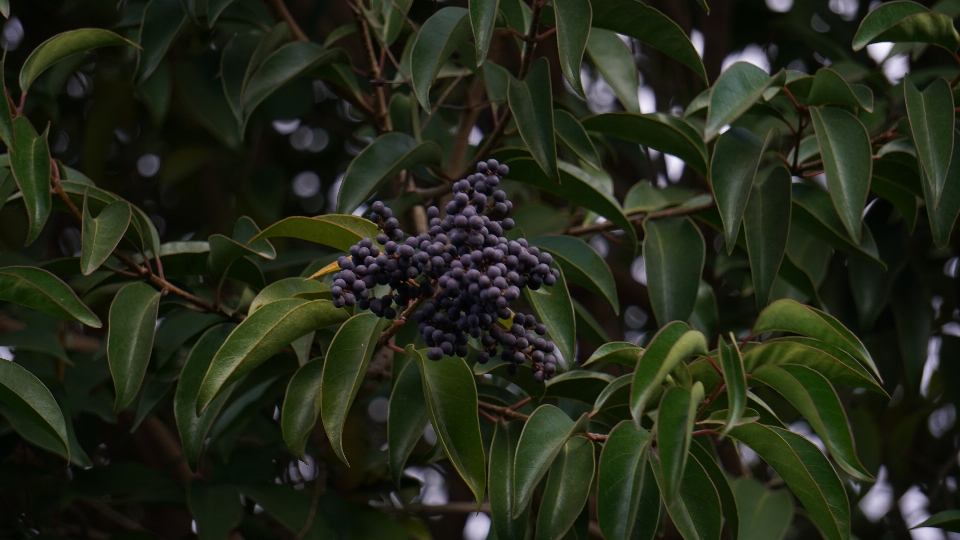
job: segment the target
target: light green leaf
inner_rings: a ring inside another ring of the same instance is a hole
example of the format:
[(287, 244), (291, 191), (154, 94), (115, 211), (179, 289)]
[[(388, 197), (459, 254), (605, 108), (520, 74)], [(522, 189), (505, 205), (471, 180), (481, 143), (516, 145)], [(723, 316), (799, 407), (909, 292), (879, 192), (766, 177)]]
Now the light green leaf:
[(789, 529), (793, 518), (794, 510), (793, 500), (788, 491), (783, 489), (777, 490), (767, 489), (758, 479), (742, 477), (732, 481), (732, 487), (740, 513), (740, 525), (739, 540), (782, 540)]
[(564, 76), (576, 93), (582, 98), (587, 99), (580, 78), (580, 69), (584, 52), (591, 32), (592, 12), (590, 0), (554, 0), (553, 5), (555, 14), (558, 54), (561, 67)]
[(562, 269), (555, 285), (550, 287), (542, 286), (537, 290), (532, 290), (528, 287), (523, 289), (523, 293), (536, 315), (538, 320), (546, 325), (550, 337), (556, 345), (558, 350), (568, 364), (574, 362), (576, 347), (576, 325), (574, 308)]
[(613, 90), (626, 111), (634, 113), (640, 113), (638, 93), (639, 87), (639, 76), (634, 57), (632, 52), (625, 42), (614, 32), (600, 28), (592, 28), (588, 39), (586, 52), (594, 65)]
[(514, 463), (514, 493), (512, 515), (515, 519), (527, 511), (535, 488), (548, 470), (568, 439), (582, 422), (576, 423), (557, 407), (550, 405), (542, 405), (537, 408), (526, 422), (519, 440)]
[(596, 349), (589, 359), (583, 362), (581, 366), (585, 367), (598, 362), (614, 362), (632, 368), (636, 367), (640, 354), (644, 351), (640, 347), (633, 343), (625, 342), (611, 342), (602, 345)]
[(181, 30), (187, 25), (189, 18), (180, 0), (151, 0), (144, 9), (140, 31), (139, 44), (141, 50), (136, 79), (138, 83), (144, 82), (154, 71), (162, 61), (166, 53)]
[(126, 285), (118, 292), (110, 307), (107, 340), (107, 357), (116, 392), (114, 411), (117, 412), (127, 407), (135, 398), (143, 381), (148, 365), (153, 344), (160, 298), (160, 293), (150, 286), (144, 283), (137, 282)]
[(654, 336), (649, 345), (640, 357), (634, 375), (630, 399), (631, 411), (635, 424), (639, 426), (647, 404), (665, 378), (679, 363), (692, 356), (707, 354), (707, 345), (704, 335), (689, 328), (686, 323), (675, 321), (665, 326)]
[(96, 218), (92, 217), (85, 197), (83, 209), (82, 232), (82, 242), (80, 262), (80, 267), (82, 275), (90, 275), (110, 256), (125, 234), (130, 222), (132, 215), (130, 204), (125, 201), (116, 201), (106, 206)]
[(137, 47), (134, 43), (108, 30), (96, 28), (84, 28), (58, 34), (46, 40), (33, 50), (24, 63), (19, 76), (19, 82), (22, 92), (27, 93), (33, 82), (46, 70), (58, 62), (72, 55), (97, 48), (110, 46), (127, 45)]
[(869, 191), (872, 166), (872, 153), (869, 135), (862, 123), (850, 113), (840, 109), (812, 107), (810, 111), (813, 126), (816, 134), (833, 203), (849, 236), (858, 245), (862, 240), (861, 217)]
[(524, 540), (527, 527), (529, 509), (525, 509), (523, 513), (515, 519), (511, 516), (515, 498), (514, 484), (514, 462), (518, 444), (524, 425), (523, 421), (513, 421), (509, 422), (497, 422), (490, 448), (490, 464), (488, 485), (492, 523), (498, 539), (507, 540)]
[[(405, 465), (416, 444), (420, 439), (429, 420), (429, 414), (423, 390), (420, 368), (417, 362), (407, 361), (397, 377), (390, 395), (388, 405), (387, 434), (388, 443), (387, 448), (390, 471), (395, 485), (399, 487)], [(493, 488), (491, 483), (491, 493)]]
[(792, 180), (789, 172), (783, 167), (775, 167), (766, 178), (753, 186), (744, 216), (744, 228), (757, 306), (761, 310), (767, 305), (787, 247), (792, 204)]
[(698, 381), (691, 390), (680, 386), (674, 386), (667, 389), (662, 397), (657, 418), (657, 444), (659, 460), (663, 480), (661, 490), (668, 505), (676, 499), (687, 462), (693, 427), (697, 410), (704, 396), (703, 385)]
[(764, 70), (752, 64), (745, 62), (736, 62), (725, 70), (715, 82), (710, 94), (710, 101), (704, 133), (705, 140), (709, 141), (715, 137), (724, 126), (732, 123), (757, 102), (761, 99), (763, 93), (771, 83), (772, 79)]
[(284, 440), (291, 451), (300, 459), (304, 459), (306, 444), (321, 411), (321, 384), (324, 359), (315, 359), (302, 365), (293, 376), (288, 384), (281, 412), (281, 427)]
[[(684, 540), (719, 540), (722, 527), (722, 508), (720, 499), (715, 486), (701, 464), (693, 458), (685, 469), (678, 495), (674, 500), (664, 500), (667, 511)], [(651, 454), (650, 458), (653, 474), (662, 491), (665, 484), (657, 458)]]
[(705, 241), (702, 234), (693, 221), (685, 217), (678, 217), (659, 220), (645, 220), (644, 225), (646, 236), (643, 243), (643, 253), (647, 276), (647, 286), (650, 299), (658, 324), (662, 326), (674, 320), (687, 320), (693, 311), (696, 301), (701, 276), (705, 260)]
[(604, 537), (609, 540), (627, 540), (633, 538), (633, 534), (638, 518), (647, 520), (650, 516), (638, 516), (644, 484), (654, 482), (652, 475), (645, 476), (648, 451), (652, 440), (650, 433), (645, 429), (636, 427), (632, 422), (626, 421), (619, 423), (610, 433), (604, 444), (600, 459), (597, 495), (597, 518)]
[(910, 1), (886, 2), (870, 12), (862, 21), (853, 39), (853, 51), (859, 51), (871, 43), (884, 42), (916, 42), (934, 44), (955, 53), (960, 45), (960, 38), (949, 16), (932, 12), (920, 4)]
[(347, 251), (353, 245), (365, 238), (375, 239), (380, 231), (374, 223), (369, 220), (357, 216), (328, 214), (312, 218), (296, 216), (283, 219), (268, 227), (250, 241), (254, 242), (263, 239), (277, 237), (292, 237), (332, 247), (338, 250)]
[(195, 479), (191, 482), (187, 498), (189, 510), (195, 521), (198, 540), (227, 540), (232, 530), (239, 526), (244, 514), (244, 508), (241, 502), (239, 490), (236, 486), (224, 485), (210, 486), (199, 479)]
[(953, 150), (955, 129), (954, 100), (949, 84), (944, 78), (937, 78), (921, 93), (908, 77), (904, 82), (905, 103), (911, 134), (923, 173), (922, 178), (927, 185), (925, 191), (932, 194), (932, 199), (927, 199), (927, 207), (937, 208), (945, 187)]
[(479, 67), (484, 63), (491, 42), (499, 5), (499, 0), (469, 0), (469, 7), (470, 19), (476, 50), (477, 67)]
[(0, 361), (0, 401), (44, 433), (57, 441), (64, 455), (69, 459), (71, 453), (66, 422), (62, 411), (51, 393), (39, 379), (20, 365), (10, 361)]
[(38, 238), (49, 216), (52, 206), (50, 187), (51, 162), (48, 148), (47, 129), (42, 135), (38, 135), (29, 119), (24, 116), (19, 116), (13, 120), (14, 147), (9, 151), (11, 170), (22, 195), (29, 220), (29, 225), (26, 244), (31, 244)]
[(681, 158), (685, 163), (704, 176), (708, 175), (707, 149), (702, 137), (693, 126), (682, 119), (661, 113), (641, 114), (626, 112), (609, 112), (585, 118), (582, 123), (587, 130), (596, 131), (636, 143)]
[(508, 85), (508, 101), (521, 137), (540, 168), (552, 181), (560, 183), (556, 151), (556, 140), (549, 63), (544, 57), (535, 62), (524, 80), (520, 81), (511, 76)]
[(727, 255), (733, 254), (744, 212), (754, 184), (764, 145), (763, 141), (747, 129), (739, 127), (733, 127), (719, 137), (716, 143), (710, 168), (711, 186), (723, 224)]
[(720, 363), (727, 390), (729, 407), (725, 425), (722, 431), (724, 434), (737, 424), (745, 411), (747, 395), (747, 386), (744, 369), (744, 362), (735, 338), (731, 332), (729, 345), (721, 336), (719, 341)]
[(537, 522), (535, 540), (560, 540), (573, 525), (589, 497), (595, 470), (594, 447), (592, 442), (584, 437), (572, 437), (565, 444), (562, 450), (556, 457), (550, 468), (550, 472), (544, 490)]
[(586, 131), (577, 119), (566, 111), (558, 109), (554, 111), (554, 124), (559, 140), (579, 158), (599, 170), (602, 165), (601, 160), (594, 145)]
[(217, 352), (200, 386), (197, 402), (197, 412), (202, 413), (223, 389), (241, 378), (302, 335), (325, 327), (343, 322), (349, 316), (344, 310), (335, 308), (329, 300), (308, 301), (295, 298), (275, 301), (264, 306), (248, 317), (233, 331)]
[(444, 7), (433, 14), (423, 25), (418, 33), (410, 54), (410, 73), (415, 94), (423, 109), (430, 109), (429, 91), (443, 63), (453, 52), (458, 47), (471, 36), (471, 20), (467, 9), (459, 7)]
[(348, 167), (339, 191), (337, 202), (338, 212), (349, 214), (375, 193), (384, 184), (403, 170), (421, 164), (439, 164), (442, 158), (441, 148), (431, 141), (420, 143), (405, 133), (393, 132), (379, 136), (356, 157)]
[(268, 303), (285, 298), (301, 298), (311, 300), (324, 298), (329, 299), (329, 286), (322, 282), (314, 280), (308, 280), (298, 277), (279, 279), (266, 287), (254, 298), (249, 307), (248, 314), (251, 314)]
[(70, 287), (50, 272), (36, 267), (27, 267), (12, 266), (0, 268), (0, 300), (24, 306), (56, 317), (79, 322), (93, 328), (100, 328), (102, 324), (98, 317), (81, 301)]

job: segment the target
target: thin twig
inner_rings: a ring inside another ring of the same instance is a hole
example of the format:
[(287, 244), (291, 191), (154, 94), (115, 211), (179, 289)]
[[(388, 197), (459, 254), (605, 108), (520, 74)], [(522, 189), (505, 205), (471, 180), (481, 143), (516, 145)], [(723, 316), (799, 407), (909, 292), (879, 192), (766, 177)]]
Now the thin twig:
[(503, 407), (482, 401), (478, 401), (478, 407), (496, 413), (501, 416), (515, 419), (528, 420), (530, 416), (519, 412), (518, 412), (508, 407)]
[(367, 21), (363, 13), (361, 0), (356, 0), (355, 14), (360, 31), (369, 69), (373, 80), (377, 81), (374, 85), (374, 91), (377, 107), (377, 120), (375, 126), (378, 132), (382, 133), (392, 131), (385, 85), (378, 83), (382, 78), (382, 71), (373, 46), (373, 42)]
[(282, 0), (270, 0), (270, 2), (277, 14), (288, 26), (294, 39), (301, 41), (309, 41), (308, 37), (297, 23)]
[[(696, 205), (688, 206), (681, 206), (650, 213), (642, 212), (627, 215), (628, 219), (635, 225), (639, 225), (645, 220), (655, 220), (692, 214), (711, 208), (715, 205), (715, 201), (711, 201)], [(595, 234), (603, 231), (620, 228), (617, 223), (610, 221), (575, 227), (571, 227), (566, 230), (564, 234), (573, 235)]]
[(384, 346), (399, 330), (407, 321), (410, 316), (430, 297), (422, 296), (410, 304), (407, 309), (403, 311), (401, 315), (385, 330), (380, 335), (377, 342), (377, 348)]
[(441, 95), (438, 101), (433, 107), (426, 118), (421, 125), (421, 130), (423, 130), (431, 120), (446, 99), (459, 82), (463, 79), (463, 75), (458, 75), (448, 86)]

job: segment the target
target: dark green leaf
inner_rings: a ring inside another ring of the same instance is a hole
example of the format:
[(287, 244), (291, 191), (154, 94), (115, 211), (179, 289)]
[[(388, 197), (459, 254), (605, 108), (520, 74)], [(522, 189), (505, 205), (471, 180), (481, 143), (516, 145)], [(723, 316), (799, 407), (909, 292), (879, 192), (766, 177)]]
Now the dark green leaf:
[(763, 148), (764, 142), (747, 129), (739, 127), (733, 127), (721, 135), (716, 143), (710, 167), (711, 186), (723, 224), (728, 256), (734, 251), (744, 212), (754, 184)]
[(550, 337), (556, 345), (559, 352), (567, 363), (571, 364), (575, 361), (576, 343), (576, 325), (574, 309), (562, 269), (554, 286), (548, 287), (542, 286), (537, 290), (523, 289), (524, 296), (531, 306), (539, 321), (543, 322), (547, 327)]
[(84, 28), (58, 34), (46, 40), (33, 50), (24, 63), (19, 76), (19, 84), (23, 93), (27, 93), (33, 82), (46, 70), (61, 60), (78, 53), (101, 47), (124, 45), (135, 46), (137, 45), (114, 33), (104, 29), (94, 28)]
[(557, 0), (552, 3), (555, 13), (558, 54), (563, 75), (580, 98), (586, 98), (580, 78), (580, 69), (584, 52), (591, 32), (592, 12), (590, 0)]
[(613, 342), (603, 344), (594, 351), (590, 358), (583, 362), (581, 366), (586, 367), (591, 364), (598, 362), (614, 362), (632, 368), (636, 367), (639, 357), (643, 350), (634, 343), (624, 342)]
[(611, 112), (585, 118), (582, 123), (587, 130), (599, 132), (643, 145), (656, 150), (679, 157), (688, 165), (705, 177), (708, 173), (707, 148), (701, 136), (694, 127), (682, 119), (660, 113), (640, 114), (625, 112)]
[(51, 393), (38, 378), (21, 366), (11, 361), (1, 360), (0, 365), (0, 401), (36, 428), (57, 442), (55, 449), (62, 449), (63, 454), (69, 458), (70, 454), (67, 427), (62, 411)]
[(625, 421), (620, 423), (612, 430), (604, 444), (600, 459), (597, 498), (597, 515), (600, 528), (607, 540), (626, 540), (632, 538), (637, 518), (646, 520), (649, 516), (638, 516), (644, 484), (654, 482), (652, 475), (646, 476), (647, 452), (652, 440), (650, 433), (642, 428), (638, 428), (631, 422)]
[(853, 357), (842, 349), (816, 339), (806, 338), (790, 337), (768, 340), (757, 346), (750, 348), (744, 355), (744, 364), (746, 372), (751, 372), (758, 367), (765, 364), (797, 364), (807, 366), (823, 375), (834, 384), (841, 384), (855, 388), (865, 387), (886, 396), (882, 388), (868, 371)]
[[(399, 487), (405, 465), (416, 444), (420, 439), (429, 420), (429, 414), (423, 390), (419, 365), (412, 360), (405, 364), (397, 377), (388, 402), (387, 436), (388, 440), (387, 448), (390, 471), (395, 484)], [(492, 483), (490, 487), (491, 493), (493, 489)]]
[(546, 59), (537, 60), (523, 81), (510, 77), (508, 85), (508, 101), (521, 137), (540, 168), (553, 182), (560, 183), (556, 152), (556, 140), (549, 64)]
[(585, 437), (572, 437), (565, 444), (562, 450), (556, 457), (550, 468), (550, 473), (545, 486), (537, 521), (535, 540), (560, 540), (573, 525), (589, 497), (595, 470), (594, 450), (593, 443)]
[(514, 464), (514, 494), (512, 510), (512, 516), (518, 518), (527, 511), (535, 488), (548, 470), (568, 439), (582, 422), (575, 423), (563, 412), (553, 405), (541, 405), (533, 413), (524, 426), (517, 447)]
[(699, 463), (710, 478), (721, 501), (722, 513), (732, 537), (737, 538), (739, 530), (739, 513), (737, 503), (726, 474), (718, 462), (718, 458), (713, 448), (713, 444), (708, 437), (702, 437), (694, 440), (690, 448), (692, 458)]
[(493, 528), (499, 540), (524, 540), (528, 522), (528, 509), (515, 519), (511, 516), (515, 495), (514, 486), (514, 461), (517, 447), (524, 425), (521, 421), (497, 422), (491, 444), (489, 461), (490, 465), (488, 486)]
[(632, 51), (615, 32), (599, 28), (591, 28), (586, 51), (594, 65), (617, 96), (626, 111), (634, 113), (640, 113), (638, 93), (639, 87), (638, 72)]
[(234, 486), (225, 485), (211, 486), (196, 478), (191, 482), (187, 497), (189, 509), (196, 523), (196, 529), (199, 540), (227, 540), (232, 530), (240, 524), (244, 514), (244, 509), (241, 503), (239, 490)]
[[(678, 495), (674, 500), (664, 500), (666, 508), (677, 529), (685, 540), (719, 540), (722, 526), (722, 508), (720, 499), (715, 486), (701, 464), (693, 458), (685, 469)], [(657, 458), (651, 454), (650, 459), (654, 476), (662, 492), (664, 484)]]
[(937, 208), (945, 187), (954, 144), (955, 124), (953, 95), (948, 82), (942, 78), (937, 78), (921, 93), (908, 77), (904, 82), (905, 103), (911, 134), (923, 172), (922, 177), (926, 185), (924, 190), (932, 195), (932, 199), (927, 199), (927, 207)]
[(444, 7), (432, 15), (423, 25), (418, 33), (410, 54), (410, 73), (415, 94), (423, 109), (430, 109), (429, 91), (442, 65), (450, 56), (471, 34), (471, 22), (467, 9), (459, 7)]
[(150, 0), (143, 12), (142, 24), (140, 30), (139, 45), (142, 49), (137, 72), (137, 81), (141, 83), (149, 77), (161, 62), (167, 51), (181, 30), (188, 23), (189, 17), (184, 10), (180, 0)]
[(297, 216), (286, 218), (275, 223), (268, 227), (250, 242), (267, 238), (280, 237), (290, 237), (326, 245), (342, 251), (347, 251), (352, 246), (364, 238), (375, 239), (380, 231), (374, 223), (369, 220), (357, 216), (329, 214), (312, 218)]
[(405, 133), (394, 132), (382, 135), (376, 139), (359, 154), (350, 164), (346, 172), (338, 195), (337, 204), (338, 212), (349, 213), (353, 211), (376, 192), (385, 183), (403, 170), (421, 164), (439, 164), (442, 158), (441, 148), (431, 141), (420, 143)]
[(721, 432), (725, 433), (738, 423), (745, 410), (746, 404), (747, 385), (744, 370), (744, 362), (736, 341), (731, 332), (729, 345), (721, 336), (719, 343), (720, 363), (727, 390), (729, 407), (725, 427)]
[(694, 355), (703, 355), (707, 353), (707, 344), (703, 335), (696, 331), (690, 330), (686, 323), (675, 321), (663, 327), (653, 338), (641, 356), (634, 373), (630, 402), (632, 415), (635, 423), (639, 426), (647, 404), (667, 375), (681, 362)]
[(788, 531), (793, 518), (794, 510), (793, 500), (787, 490), (768, 490), (759, 480), (744, 477), (733, 480), (732, 487), (740, 513), (740, 540), (782, 540)]
[[(937, 246), (947, 246), (950, 236), (960, 212), (960, 159), (952, 159), (950, 165), (944, 190), (938, 204), (935, 208), (927, 204), (927, 211), (933, 238)], [(960, 134), (955, 132), (952, 156), (960, 156)], [(923, 181), (924, 199), (928, 201), (933, 200), (933, 194), (928, 192), (927, 183)]]
[(753, 450), (784, 479), (787, 485), (805, 507), (810, 518), (828, 540), (846, 540), (850, 539), (849, 503), (846, 492), (838, 476), (827, 459), (814, 444), (804, 438), (785, 429), (753, 423), (740, 425), (730, 431), (730, 436), (748, 446)]
[(246, 256), (258, 256), (270, 260), (276, 258), (276, 252), (273, 246), (265, 239), (251, 240), (259, 235), (260, 229), (252, 219), (246, 216), (241, 216), (236, 223), (231, 237), (218, 234), (211, 235), (208, 240), (210, 248), (210, 253), (207, 265), (210, 273), (218, 285), (228, 273), (233, 263)]
[(791, 213), (791, 229), (800, 228), (835, 247), (849, 253), (859, 253), (886, 267), (879, 255), (875, 241), (869, 228), (862, 229), (862, 242), (858, 243), (851, 240), (828, 192), (818, 187), (801, 183), (794, 183), (792, 187), (794, 203)]
[[(405, 17), (413, 3), (413, 0), (397, 0), (383, 3), (384, 20), (382, 29), (383, 39), (388, 45), (392, 44), (399, 36), (401, 31), (406, 23)], [(340, 26), (342, 37), (357, 32), (356, 25)], [(336, 30), (326, 37), (328, 38), (323, 44), (328, 45), (338, 40), (334, 39)], [(493, 27), (490, 27), (491, 33)]]
[(627, 213), (642, 212), (651, 212), (678, 205), (694, 197), (695, 193), (691, 190), (677, 186), (669, 185), (661, 189), (653, 186), (649, 181), (641, 181), (631, 187), (624, 199), (623, 207)]
[(114, 411), (120, 411), (131, 403), (138, 393), (147, 369), (153, 344), (160, 298), (160, 293), (146, 283), (129, 283), (120, 290), (110, 307), (107, 340), (107, 356), (116, 392)]
[(609, 383), (597, 397), (593, 405), (593, 411), (594, 413), (607, 409), (618, 407), (629, 407), (629, 396), (633, 377), (631, 372), (620, 377)]
[(705, 241), (701, 232), (689, 218), (679, 217), (659, 220), (645, 220), (644, 225), (646, 236), (643, 243), (643, 254), (646, 268), (648, 293), (658, 324), (662, 326), (672, 321), (688, 319), (693, 312), (705, 259)]
[(775, 167), (766, 178), (753, 186), (744, 216), (744, 228), (757, 306), (761, 310), (767, 305), (787, 247), (792, 203), (792, 180), (789, 172), (784, 167)]
[(477, 67), (480, 67), (484, 63), (491, 42), (499, 5), (499, 0), (470, 0), (469, 4), (470, 20), (476, 49)]
[(263, 289), (251, 303), (247, 313), (252, 313), (264, 305), (277, 300), (288, 298), (299, 298), (311, 300), (325, 298), (329, 299), (329, 286), (323, 282), (295, 277), (282, 279), (272, 283)]
[(578, 120), (571, 114), (563, 110), (558, 109), (554, 111), (554, 123), (557, 134), (561, 142), (573, 152), (580, 159), (597, 169), (601, 168), (602, 164), (596, 149), (585, 130)]
[(223, 91), (221, 83), (217, 79), (217, 67), (196, 62), (181, 62), (175, 64), (174, 75), (178, 95), (189, 112), (203, 127), (226, 147), (234, 150), (239, 149), (242, 139), (241, 127)]
[(302, 365), (293, 376), (288, 384), (281, 412), (281, 426), (284, 440), (289, 448), (299, 459), (303, 460), (308, 439), (320, 415), (321, 407), (321, 380), (324, 367), (324, 359), (315, 359)]
[(235, 35), (224, 47), (220, 62), (220, 78), (225, 98), (229, 104), (235, 118), (239, 122), (243, 121), (243, 87), (251, 58), (263, 40), (269, 39), (258, 32), (249, 32)]
[(697, 297), (693, 313), (689, 319), (689, 323), (692, 328), (699, 331), (704, 334), (708, 341), (712, 341), (713, 336), (716, 335), (719, 322), (719, 317), (717, 307), (717, 300), (713, 288), (706, 281), (701, 280), (698, 290)]
[(858, 108), (872, 109), (872, 93), (870, 103), (866, 104), (862, 103), (853, 89), (836, 71), (828, 68), (821, 68), (816, 73), (807, 99), (807, 103), (814, 106), (827, 105), (834, 105), (842, 107), (856, 114)]
[(56, 333), (49, 329), (29, 325), (21, 330), (6, 332), (0, 335), (0, 346), (13, 348), (19, 351), (28, 351), (42, 353), (53, 357), (69, 365), (75, 365), (68, 356)]
[(897, 279), (894, 286), (897, 292), (892, 298), (890, 305), (893, 313), (904, 376), (901, 381), (910, 392), (920, 392), (924, 369), (928, 356), (929, 337), (934, 326), (934, 310), (931, 304), (931, 299), (924, 286), (914, 274), (914, 270), (907, 268)]
[(960, 37), (954, 27), (951, 17), (946, 15), (932, 12), (920, 4), (909, 1), (895, 1), (885, 3), (870, 12), (862, 21), (853, 40), (853, 51), (859, 51), (870, 43), (885, 42), (916, 42), (934, 44), (954, 53), (960, 46)]
[(85, 198), (83, 209), (82, 234), (82, 244), (80, 260), (80, 267), (82, 275), (90, 275), (108, 258), (124, 236), (129, 225), (132, 215), (130, 204), (125, 201), (116, 201), (107, 205), (95, 219), (91, 214)]
[(558, 236), (544, 236), (533, 239), (531, 243), (551, 253), (569, 280), (607, 299), (615, 313), (619, 314), (619, 303), (612, 273), (603, 258), (588, 244), (578, 237)]
[(687, 462), (693, 427), (697, 410), (704, 396), (703, 385), (699, 381), (693, 385), (692, 391), (679, 386), (674, 386), (667, 389), (661, 400), (657, 420), (657, 447), (663, 482), (661, 486), (665, 501), (670, 504), (676, 499)]
[(715, 82), (710, 95), (710, 101), (704, 133), (704, 138), (708, 141), (715, 137), (724, 126), (732, 123), (757, 102), (771, 83), (772, 79), (764, 70), (752, 64), (745, 62), (736, 62), (725, 70)]
[(29, 225), (26, 244), (30, 244), (38, 238), (51, 211), (50, 177), (51, 165), (46, 132), (39, 136), (26, 116), (19, 116), (13, 120), (14, 147), (9, 151), (11, 170), (24, 200), (29, 220)]
[(960, 532), (960, 510), (946, 510), (937, 513), (920, 523), (910, 528), (915, 529), (926, 527), (934, 527), (953, 532)]
[(564, 398), (581, 402), (592, 405), (598, 397), (614, 380), (613, 376), (605, 373), (582, 370), (573, 370), (553, 376), (545, 385), (544, 398)]
[[(258, 504), (272, 517), (290, 531), (296, 534), (304, 540), (324, 540), (338, 536), (333, 531), (322, 513), (311, 510), (311, 498), (295, 490), (292, 486), (277, 484), (270, 482), (262, 482), (255, 485), (242, 486), (242, 493), (252, 499)], [(353, 514), (352, 513), (336, 516), (341, 519)], [(309, 522), (310, 528), (304, 533), (300, 534)], [(352, 528), (360, 529), (360, 525), (351, 523)]]
[(50, 272), (36, 267), (25, 267), (11, 266), (0, 268), (0, 300), (24, 306), (60, 318), (76, 321), (94, 328), (100, 328), (102, 324), (98, 317), (86, 306), (80, 300), (70, 287)]

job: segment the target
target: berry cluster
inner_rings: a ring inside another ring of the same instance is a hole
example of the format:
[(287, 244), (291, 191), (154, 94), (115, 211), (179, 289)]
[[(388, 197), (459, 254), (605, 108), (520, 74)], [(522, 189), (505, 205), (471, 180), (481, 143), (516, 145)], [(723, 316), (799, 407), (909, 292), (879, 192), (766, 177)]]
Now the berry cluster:
[[(453, 184), (453, 199), (445, 206), (446, 214), (442, 219), (436, 206), (428, 207), (429, 231), (404, 239), (398, 221), (382, 202), (374, 203), (370, 218), (382, 231), (375, 240), (384, 247), (382, 251), (369, 239), (362, 240), (338, 261), (341, 271), (335, 274), (332, 289), (334, 306), (356, 305), (388, 319), (397, 317), (397, 310), (418, 299), (424, 299), (421, 309), (414, 314), (420, 333), (429, 347), (428, 358), (439, 361), (444, 355), (467, 356), (469, 337), (478, 338), (483, 349), (478, 355), (478, 362), (485, 363), (499, 350), (502, 359), (511, 363), (508, 370), (513, 375), (526, 360), (531, 360), (535, 380), (542, 382), (556, 371), (553, 342), (544, 338), (547, 328), (532, 315), (514, 314), (508, 305), (520, 296), (522, 288), (538, 289), (542, 285), (553, 286), (559, 274), (551, 265), (552, 257), (521, 238), (512, 242), (503, 236), (515, 223), (505, 215), (513, 208), (504, 191), (496, 188), (509, 168), (492, 159), (477, 164), (477, 172)], [(374, 292), (376, 285), (389, 285), (390, 292), (379, 297)]]

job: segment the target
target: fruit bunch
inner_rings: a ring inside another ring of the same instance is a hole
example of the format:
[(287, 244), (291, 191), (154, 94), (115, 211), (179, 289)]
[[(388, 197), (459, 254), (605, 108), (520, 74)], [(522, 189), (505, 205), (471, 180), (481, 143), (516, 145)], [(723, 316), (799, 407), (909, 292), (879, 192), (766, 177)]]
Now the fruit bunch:
[[(453, 184), (453, 199), (446, 204), (444, 217), (435, 205), (427, 209), (429, 230), (406, 239), (390, 209), (379, 201), (373, 204), (370, 218), (382, 231), (376, 239), (382, 250), (369, 238), (363, 239), (338, 260), (340, 271), (334, 275), (331, 290), (335, 307), (356, 306), (392, 320), (409, 304), (423, 298), (422, 306), (414, 315), (420, 333), (429, 347), (428, 359), (438, 360), (445, 356), (467, 356), (469, 337), (477, 338), (483, 350), (477, 355), (478, 362), (485, 363), (498, 352), (503, 360), (511, 363), (507, 369), (512, 376), (527, 359), (531, 362), (535, 380), (541, 383), (557, 371), (554, 342), (543, 337), (548, 329), (533, 316), (514, 312), (509, 307), (525, 286), (535, 291), (542, 285), (553, 286), (560, 273), (551, 267), (552, 257), (523, 239), (509, 240), (503, 234), (515, 225), (507, 215), (513, 206), (498, 185), (510, 169), (492, 159), (477, 164), (477, 172)], [(374, 290), (377, 285), (388, 285), (390, 292), (377, 297)]]

